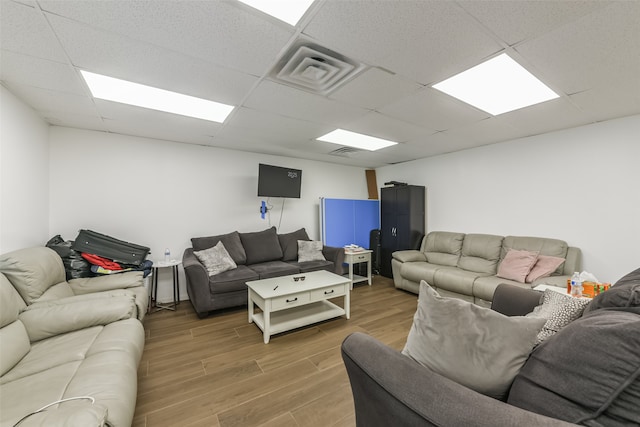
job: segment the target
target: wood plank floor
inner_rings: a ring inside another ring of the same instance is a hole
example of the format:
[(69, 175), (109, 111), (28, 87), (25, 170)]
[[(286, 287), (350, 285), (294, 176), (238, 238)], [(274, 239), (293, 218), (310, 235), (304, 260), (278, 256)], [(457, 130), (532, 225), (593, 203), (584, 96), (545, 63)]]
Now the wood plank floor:
[[(350, 385), (340, 354), (340, 344), (348, 334), (357, 331), (364, 332), (399, 350), (404, 346), (418, 301), (416, 295), (395, 289), (391, 279), (375, 275), (372, 287), (364, 283), (356, 284), (351, 297), (351, 319), (339, 318), (274, 336), (268, 344), (264, 345), (261, 331), (253, 324), (248, 324), (246, 307), (221, 312), (204, 319), (198, 319), (188, 301), (181, 302), (176, 312), (162, 311), (148, 315), (145, 320), (146, 344), (138, 372), (138, 394), (133, 426), (140, 427), (183, 426), (222, 427), (355, 426), (355, 419)], [(342, 297), (333, 301), (341, 306)]]

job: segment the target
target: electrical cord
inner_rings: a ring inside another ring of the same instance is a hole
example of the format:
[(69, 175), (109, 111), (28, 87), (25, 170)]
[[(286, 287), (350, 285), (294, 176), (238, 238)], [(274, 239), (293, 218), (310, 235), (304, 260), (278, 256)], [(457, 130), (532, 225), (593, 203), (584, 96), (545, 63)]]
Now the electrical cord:
[(91, 404), (95, 404), (95, 398), (88, 396), (78, 396), (76, 397), (72, 397), (58, 400), (48, 404), (37, 410), (30, 413), (26, 415), (13, 425), (13, 427), (16, 427), (29, 417), (45, 410), (54, 405), (62, 403), (69, 401), (78, 400), (91, 400)]
[(284, 209), (284, 204), (286, 199), (284, 198), (283, 197), (282, 202), (280, 217), (279, 222), (277, 229), (279, 232), (280, 228)]

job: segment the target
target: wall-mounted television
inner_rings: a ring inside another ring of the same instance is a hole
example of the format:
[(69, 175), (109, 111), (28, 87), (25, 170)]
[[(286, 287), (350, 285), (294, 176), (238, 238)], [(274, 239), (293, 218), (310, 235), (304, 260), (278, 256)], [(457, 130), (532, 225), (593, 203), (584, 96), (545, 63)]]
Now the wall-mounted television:
[(258, 188), (257, 195), (263, 197), (300, 198), (302, 171), (297, 169), (276, 166), (264, 164), (259, 164), (258, 181)]

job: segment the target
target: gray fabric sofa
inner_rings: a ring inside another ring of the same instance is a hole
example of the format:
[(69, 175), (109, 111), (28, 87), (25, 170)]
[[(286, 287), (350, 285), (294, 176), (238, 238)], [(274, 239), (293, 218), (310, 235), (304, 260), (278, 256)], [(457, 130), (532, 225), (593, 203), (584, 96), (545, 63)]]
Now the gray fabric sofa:
[[(356, 425), (360, 427), (395, 426), (484, 426), (488, 427), (513, 426), (623, 426), (640, 425), (640, 295), (640, 268), (618, 281), (610, 290), (599, 295), (587, 306), (581, 318), (575, 320), (534, 349), (516, 377), (504, 402), (481, 394), (434, 372), (410, 358), (365, 334), (355, 333), (347, 337), (342, 344), (342, 356), (350, 379), (356, 412)], [(540, 301), (541, 292), (503, 284), (496, 289), (492, 309), (507, 315), (523, 315), (531, 311)]]
[[(191, 238), (192, 247), (185, 250), (183, 256), (183, 265), (185, 272), (188, 295), (196, 313), (201, 318), (206, 317), (210, 311), (246, 305), (248, 300), (246, 282), (256, 280), (320, 270), (325, 270), (343, 275), (344, 248), (324, 246), (322, 252), (325, 260), (298, 262), (298, 240), (311, 241), (304, 228), (285, 234), (277, 234), (275, 226), (259, 232), (240, 233), (236, 231), (227, 234), (207, 237)], [(214, 246), (220, 241), (238, 267), (209, 277), (207, 270), (194, 253)]]
[[(17, 422), (21, 426), (75, 427), (110, 426), (128, 427), (132, 424), (137, 394), (137, 368), (142, 355), (145, 337), (143, 326), (135, 316), (139, 309), (136, 303), (136, 295), (131, 292), (95, 292), (77, 296), (32, 301), (27, 305), (18, 291), (5, 275), (0, 272), (0, 427), (14, 426)], [(51, 272), (32, 271), (34, 278)], [(44, 407), (48, 408), (38, 413), (33, 413)]]
[(9, 280), (27, 305), (39, 302), (65, 299), (65, 301), (76, 301), (84, 296), (91, 298), (94, 293), (103, 296), (130, 295), (134, 297), (137, 308), (133, 315), (142, 321), (147, 312), (149, 301), (149, 295), (143, 281), (143, 272), (127, 272), (102, 276), (72, 279), (67, 281), (63, 261), (55, 251), (46, 246), (21, 249), (0, 255), (0, 270)]
[[(406, 250), (393, 252), (392, 267), (394, 283), (397, 288), (418, 293), (420, 281), (424, 280), (441, 295), (455, 297), (469, 301), (485, 307), (490, 307), (494, 292), (498, 284), (505, 283), (530, 289), (541, 283), (564, 286), (573, 272), (581, 270), (581, 253), (578, 248), (572, 247), (562, 240), (536, 237), (510, 236), (502, 236), (485, 234), (469, 234), (440, 231), (432, 231), (424, 237), (419, 250)], [(550, 276), (535, 280), (531, 283), (523, 283), (503, 278), (497, 276), (498, 268), (510, 249), (534, 251), (544, 255), (566, 259)]]

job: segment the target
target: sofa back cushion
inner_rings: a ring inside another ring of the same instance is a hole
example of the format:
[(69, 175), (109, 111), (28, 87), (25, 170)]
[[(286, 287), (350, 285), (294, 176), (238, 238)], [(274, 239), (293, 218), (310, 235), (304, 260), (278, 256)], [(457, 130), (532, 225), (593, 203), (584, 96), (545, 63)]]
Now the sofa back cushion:
[(298, 261), (298, 245), (297, 241), (300, 240), (309, 241), (310, 239), (304, 227), (298, 230), (290, 233), (284, 234), (278, 234), (278, 238), (281, 248), (283, 252), (283, 256), (282, 261)]
[(42, 296), (45, 291), (52, 286), (65, 281), (66, 275), (62, 260), (56, 252), (49, 248), (43, 246), (23, 249), (4, 254), (0, 256), (0, 270), (10, 281), (26, 303), (30, 304)]
[(465, 270), (479, 273), (496, 274), (498, 262), (499, 261), (502, 247), (503, 237), (501, 236), (485, 234), (466, 234), (463, 242), (460, 259), (457, 266)]
[(437, 231), (426, 234), (423, 250), (427, 258), (427, 262), (434, 264), (448, 266), (456, 266), (461, 254), (464, 237), (464, 233), (460, 233)]
[(25, 303), (18, 294), (9, 281), (3, 274), (0, 274), (0, 343), (0, 376), (4, 375), (8, 371), (27, 354), (30, 348), (30, 344), (27, 333), (22, 322), (18, 320), (19, 310), (25, 307)]
[(282, 259), (283, 253), (278, 238), (275, 227), (270, 228), (259, 232), (243, 233), (239, 233), (246, 255), (246, 264), (249, 265)]
[[(530, 251), (539, 253), (541, 255), (550, 256), (567, 259), (568, 244), (564, 241), (556, 239), (534, 237), (518, 236), (506, 236), (503, 241), (502, 250), (500, 256), (501, 261), (510, 249)], [(563, 264), (560, 264), (551, 275), (561, 275), (563, 270)]]
[(221, 240), (225, 248), (233, 260), (238, 265), (246, 264), (247, 258), (245, 251), (238, 232), (235, 231), (228, 234), (204, 237), (191, 238), (192, 246), (194, 251), (202, 251), (214, 247)]
[(530, 411), (582, 425), (594, 425), (621, 426), (640, 425), (640, 351), (640, 314), (620, 309), (602, 309), (586, 315), (570, 324), (542, 343), (531, 355), (514, 381), (507, 403)]

